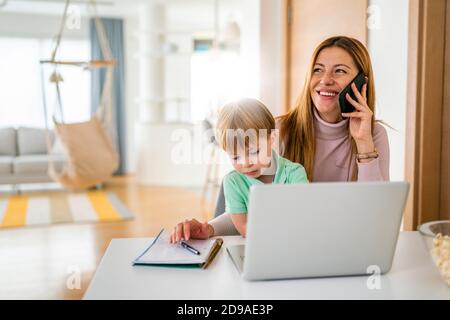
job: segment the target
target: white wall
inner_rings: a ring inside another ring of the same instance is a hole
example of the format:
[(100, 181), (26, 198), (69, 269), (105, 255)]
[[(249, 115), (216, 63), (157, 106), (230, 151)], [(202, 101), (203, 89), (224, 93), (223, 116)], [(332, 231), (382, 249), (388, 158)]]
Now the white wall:
[[(200, 34), (204, 36), (214, 37), (215, 27), (215, 1), (192, 2), (188, 1), (185, 2), (169, 2), (166, 7), (166, 30), (171, 32), (165, 35), (167, 42), (176, 44), (178, 48), (178, 54), (166, 55), (165, 60), (166, 71), (164, 78), (165, 99), (171, 99), (180, 97), (187, 100), (182, 103), (182, 108), (187, 109), (178, 120), (185, 121), (189, 119), (189, 113), (190, 89), (189, 84), (191, 77), (190, 58), (193, 37)], [(259, 25), (259, 0), (218, 0), (217, 14), (219, 34), (226, 28), (226, 24), (230, 21), (236, 21), (240, 27), (241, 33), (241, 42), (240, 55), (243, 67), (240, 71), (239, 77), (247, 79), (240, 91), (245, 92), (245, 96), (259, 97), (259, 56), (260, 52)], [(172, 121), (176, 118), (176, 102), (167, 104), (168, 119)], [(219, 101), (219, 105), (225, 101)]]
[(373, 9), (369, 15), (369, 22), (377, 22), (374, 26), (369, 28), (368, 39), (368, 45), (372, 60), (375, 78), (377, 105), (377, 117), (392, 126), (395, 130), (387, 128), (390, 146), (390, 172), (391, 180), (404, 180), (406, 107), (407, 81), (407, 59), (408, 37), (408, 13), (409, 7), (408, 0), (370, 0), (369, 4)]
[[(169, 3), (166, 7), (166, 24), (164, 27), (169, 33), (165, 34), (165, 42), (176, 45), (178, 49), (174, 54), (165, 55), (164, 60), (164, 87), (166, 102), (164, 106), (166, 118), (165, 119), (172, 122), (181, 121), (185, 122), (190, 120), (190, 111), (191, 89), (190, 85), (191, 77), (191, 65), (192, 43), (195, 34), (206, 34), (213, 37), (214, 27), (214, 12), (213, 1), (207, 1), (203, 3), (192, 3), (188, 1), (184, 3)], [(174, 99), (181, 99), (179, 102)]]
[[(53, 15), (40, 15), (25, 13), (18, 13), (4, 12), (0, 11), (0, 36), (19, 37), (48, 38), (53, 38), (57, 33), (59, 29), (61, 21), (61, 16)], [(82, 19), (80, 25), (80, 29), (66, 30), (64, 32), (64, 37), (81, 38), (88, 37), (89, 31), (89, 27), (86, 19)]]
[(265, 0), (261, 0), (261, 5), (260, 14), (261, 20), (259, 33), (260, 37), (260, 99), (271, 111), (275, 115), (280, 115), (282, 108), (281, 104), (282, 100), (282, 82), (286, 80), (282, 78), (282, 44), (282, 1)]
[(247, 92), (247, 96), (259, 98), (261, 94), (260, 89), (259, 79), (261, 79), (260, 64), (260, 44), (261, 46), (260, 31), (261, 18), (260, 11), (260, 0), (235, 1), (233, 8), (230, 1), (230, 10), (240, 11), (240, 15), (237, 16), (237, 20), (240, 24), (241, 28), (241, 54), (243, 61), (243, 63), (246, 67), (246, 79), (250, 79), (246, 85), (244, 92)]

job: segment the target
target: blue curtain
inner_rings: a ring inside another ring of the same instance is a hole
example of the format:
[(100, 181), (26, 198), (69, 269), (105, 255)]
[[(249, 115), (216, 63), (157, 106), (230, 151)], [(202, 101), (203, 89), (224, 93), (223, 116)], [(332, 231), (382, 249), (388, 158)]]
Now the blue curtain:
[[(116, 174), (125, 174), (125, 139), (126, 135), (125, 126), (126, 122), (125, 115), (124, 90), (125, 90), (124, 73), (124, 50), (123, 23), (123, 19), (101, 18), (105, 31), (114, 59), (116, 59), (117, 64), (114, 70), (114, 81), (112, 90), (113, 94), (113, 121), (116, 127), (117, 139), (115, 142), (120, 156), (120, 164)], [(91, 110), (93, 114), (97, 110), (101, 98), (102, 90), (105, 79), (106, 70), (102, 69), (96, 69), (91, 74)], [(90, 24), (91, 59), (103, 59), (97, 33), (95, 26), (95, 19), (91, 18)]]

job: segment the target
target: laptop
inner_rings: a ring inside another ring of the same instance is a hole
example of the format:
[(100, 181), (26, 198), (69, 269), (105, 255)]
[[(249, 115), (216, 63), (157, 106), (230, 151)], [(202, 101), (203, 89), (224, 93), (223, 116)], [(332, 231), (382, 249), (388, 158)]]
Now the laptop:
[(374, 270), (382, 274), (388, 272), (391, 268), (409, 187), (408, 182), (351, 182), (349, 183), (319, 183), (288, 185), (260, 185), (252, 186), (250, 192), (246, 245), (228, 246), (227, 251), (236, 267), (246, 280), (265, 280), (295, 278), (326, 277), (373, 274)]

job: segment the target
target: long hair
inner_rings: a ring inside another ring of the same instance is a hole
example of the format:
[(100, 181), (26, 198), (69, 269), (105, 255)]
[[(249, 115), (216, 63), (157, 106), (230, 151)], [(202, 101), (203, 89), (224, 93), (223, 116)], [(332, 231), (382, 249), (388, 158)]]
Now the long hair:
[[(313, 110), (314, 106), (311, 95), (310, 88), (312, 73), (318, 56), (323, 49), (333, 47), (338, 47), (344, 49), (352, 57), (359, 72), (363, 72), (368, 78), (367, 91), (367, 103), (369, 107), (375, 115), (375, 92), (373, 72), (369, 54), (365, 46), (359, 41), (350, 37), (340, 36), (336, 36), (327, 39), (320, 43), (313, 53), (307, 73), (303, 89), (293, 108), (286, 114), (279, 117), (280, 123), (280, 135), (284, 151), (282, 156), (294, 162), (301, 163), (304, 167), (307, 173), (309, 180), (313, 181), (314, 162), (315, 150), (316, 149), (313, 120)], [(352, 138), (352, 154), (356, 152), (356, 143)], [(374, 127), (375, 121), (373, 116), (372, 121), (372, 133)], [(353, 173), (353, 179), (355, 179), (355, 173)]]

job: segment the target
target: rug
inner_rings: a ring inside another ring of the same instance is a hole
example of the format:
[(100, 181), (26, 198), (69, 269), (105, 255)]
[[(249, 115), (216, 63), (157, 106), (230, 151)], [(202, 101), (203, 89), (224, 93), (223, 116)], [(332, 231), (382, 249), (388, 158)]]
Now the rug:
[(0, 228), (18, 227), (62, 223), (93, 222), (116, 221), (120, 221), (134, 218), (133, 216), (113, 192), (106, 192), (98, 190), (88, 192), (52, 194), (52, 196), (38, 196), (16, 195), (5, 198), (0, 198)]

